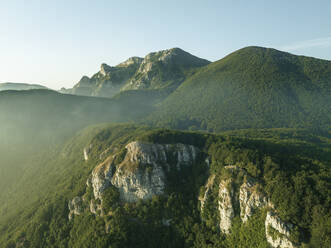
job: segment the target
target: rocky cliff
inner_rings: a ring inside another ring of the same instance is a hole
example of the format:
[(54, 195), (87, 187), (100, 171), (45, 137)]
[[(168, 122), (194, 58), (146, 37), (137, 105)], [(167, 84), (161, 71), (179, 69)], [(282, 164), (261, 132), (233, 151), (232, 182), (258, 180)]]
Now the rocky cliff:
[(268, 242), (272, 247), (287, 248), (291, 248), (295, 247), (291, 241), (290, 240), (291, 230), (293, 229), (293, 225), (292, 224), (283, 222), (277, 215), (275, 212), (269, 211), (267, 213), (265, 222), (266, 236)]
[[(179, 171), (184, 167), (191, 166), (197, 161), (197, 157), (200, 152), (199, 149), (191, 145), (187, 145), (179, 143), (175, 144), (156, 144), (137, 141), (134, 141), (127, 144), (124, 149), (117, 153), (114, 153), (107, 157), (104, 162), (95, 167), (86, 183), (87, 187), (93, 189), (93, 199), (88, 203), (90, 212), (95, 213), (99, 210), (102, 212), (102, 204), (105, 195), (108, 188), (114, 187), (118, 190), (121, 200), (125, 202), (135, 202), (140, 199), (144, 200), (149, 199), (156, 195), (164, 194), (167, 183), (167, 173), (174, 170)], [(70, 212), (69, 217), (71, 219), (73, 215), (81, 213), (80, 204), (81, 198), (76, 197), (68, 203)], [(84, 156), (86, 160), (87, 156), (87, 149), (84, 149)]]
[(222, 180), (219, 185), (219, 195), (218, 208), (220, 220), (219, 225), (221, 231), (225, 233), (229, 233), (232, 224), (232, 220), (234, 216), (234, 208), (233, 204), (234, 192), (232, 185), (232, 180), (230, 179), (228, 180)]
[(82, 214), (84, 210), (83, 207), (83, 202), (81, 198), (77, 196), (70, 201), (69, 201), (68, 205), (69, 211), (69, 215), (68, 217), (70, 221), (72, 219), (74, 215), (78, 215)]
[(166, 86), (174, 87), (185, 79), (185, 69), (191, 69), (203, 66), (209, 64), (209, 61), (201, 59), (190, 54), (186, 52), (179, 48), (171, 48), (173, 49), (163, 50), (158, 52), (154, 52), (147, 55), (143, 60), (139, 68), (133, 77), (128, 84), (124, 86), (124, 89), (135, 89), (150, 88), (148, 89), (162, 88)]
[(240, 212), (240, 216), (243, 222), (247, 221), (249, 217), (251, 217), (255, 210), (265, 206), (268, 204), (266, 196), (262, 193), (258, 191), (258, 184), (254, 179), (250, 177), (246, 177), (246, 179), (244, 183), (240, 186), (239, 194)]
[(157, 52), (150, 53), (143, 58), (137, 57), (132, 57), (125, 61), (115, 66), (110, 66), (105, 63), (101, 64), (100, 71), (95, 74), (90, 78), (85, 76), (71, 89), (62, 89), (60, 92), (81, 95), (94, 96), (111, 97), (120, 92), (121, 91), (143, 89), (159, 89), (168, 88), (169, 92), (175, 89), (186, 77), (186, 73), (192, 73), (194, 68), (197, 68), (209, 64), (210, 62), (192, 55), (178, 48), (171, 48), (173, 49), (164, 50)]
[[(106, 204), (109, 194), (118, 194), (116, 201), (111, 203), (117, 206), (120, 202), (132, 203), (142, 200), (147, 200), (156, 195), (164, 195), (167, 188), (169, 173), (179, 173), (183, 169), (203, 161), (202, 151), (195, 146), (178, 143), (172, 144), (163, 144), (138, 141), (133, 141), (126, 144), (122, 149), (111, 147), (100, 153), (99, 158), (103, 157), (108, 154), (107, 158), (94, 168), (86, 183), (86, 192), (91, 192), (91, 197), (76, 197), (69, 201), (69, 219), (86, 211), (102, 216), (111, 215), (112, 210)], [(264, 192), (261, 182), (250, 175), (246, 170), (234, 165), (223, 166), (223, 171), (216, 174), (212, 173), (201, 188), (199, 199), (202, 222), (204, 219), (203, 211), (207, 208), (215, 213), (214, 218), (220, 231), (226, 235), (230, 235), (235, 218), (240, 221), (244, 226), (256, 212), (261, 213), (264, 223), (265, 240), (273, 247), (287, 247), (291, 248), (297, 245), (291, 240), (291, 235), (294, 225), (283, 221), (277, 213), (277, 209)], [(87, 160), (92, 146), (88, 145), (83, 152), (85, 160)], [(210, 164), (209, 158), (203, 162), (207, 172)], [(168, 227), (170, 222), (165, 222)], [(209, 201), (210, 196), (214, 199)]]
[(100, 71), (95, 74), (90, 78), (84, 75), (81, 80), (71, 89), (66, 90), (62, 90), (63, 93), (67, 93), (79, 95), (95, 96), (106, 97), (111, 97), (118, 93), (125, 84), (133, 75), (139, 67), (142, 61), (142, 58), (137, 57), (133, 57), (116, 66), (110, 66), (104, 63), (100, 67)]
[(179, 144), (154, 144), (135, 141), (126, 145), (126, 155), (120, 164), (114, 164), (114, 155), (107, 159), (106, 162), (95, 168), (92, 173), (92, 185), (95, 198), (100, 198), (104, 190), (111, 185), (115, 186), (119, 190), (121, 199), (128, 202), (136, 201), (139, 199), (149, 199), (154, 195), (163, 194), (166, 183), (166, 179), (165, 172), (175, 168), (178, 170), (183, 166), (191, 165), (195, 162), (198, 151), (194, 146)]
[(203, 196), (199, 198), (202, 213), (204, 209), (209, 196), (212, 192), (214, 182), (220, 181), (218, 188), (218, 206), (210, 206), (216, 211), (218, 211), (218, 222), (220, 231), (228, 235), (231, 232), (234, 216), (240, 216), (242, 223), (247, 222), (253, 214), (259, 210), (267, 211), (265, 219), (265, 236), (268, 243), (273, 247), (290, 248), (295, 247), (294, 243), (291, 240), (291, 232), (294, 226), (292, 224), (283, 222), (277, 214), (277, 210), (267, 197), (263, 192), (259, 181), (252, 177), (244, 170), (236, 166), (225, 166), (224, 170), (231, 175), (221, 179), (219, 176), (212, 174), (208, 179), (204, 187), (204, 191)]

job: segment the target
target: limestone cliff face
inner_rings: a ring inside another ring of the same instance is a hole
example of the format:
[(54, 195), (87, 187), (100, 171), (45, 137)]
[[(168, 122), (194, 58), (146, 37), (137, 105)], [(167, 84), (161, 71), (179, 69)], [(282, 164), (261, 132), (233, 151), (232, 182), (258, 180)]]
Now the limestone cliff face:
[(83, 213), (83, 202), (81, 198), (77, 196), (78, 197), (74, 197), (71, 201), (69, 201), (68, 205), (69, 211), (69, 215), (68, 217), (70, 221), (74, 215), (79, 215)]
[(91, 186), (92, 186), (95, 199), (101, 199), (102, 195), (102, 194), (111, 184), (111, 180), (114, 173), (115, 166), (113, 163), (114, 155), (111, 155), (111, 156), (104, 161), (104, 162), (99, 165), (92, 171), (91, 180)]
[(180, 144), (176, 144), (172, 145), (168, 144), (154, 144), (135, 141), (130, 143), (125, 147), (127, 152), (123, 160), (120, 164), (116, 165), (114, 163), (113, 157), (108, 158), (105, 162), (95, 168), (92, 173), (92, 184), (95, 198), (102, 198), (102, 192), (111, 185), (115, 186), (119, 190), (121, 199), (130, 202), (136, 201), (139, 199), (148, 199), (155, 195), (163, 194), (166, 182), (165, 174), (165, 170), (170, 170), (171, 166), (179, 170), (183, 166), (192, 165), (195, 161), (199, 150), (193, 146)]
[[(210, 193), (211, 193), (212, 187), (214, 183), (215, 178), (215, 174), (212, 174), (208, 179), (206, 185), (204, 187), (205, 191), (202, 197), (199, 197), (200, 205), (200, 211), (203, 212), (205, 204), (208, 198)], [(209, 165), (209, 161), (210, 160), (206, 159), (206, 164)]]
[(222, 180), (219, 185), (219, 196), (218, 207), (220, 219), (220, 225), (219, 223), (220, 230), (224, 233), (228, 233), (231, 228), (232, 222), (232, 220), (234, 216), (234, 209), (232, 201), (233, 201), (234, 191), (231, 184), (232, 184), (232, 180), (230, 179), (228, 180)]
[(89, 154), (92, 148), (92, 144), (88, 145), (90, 146), (84, 148), (83, 151), (84, 159), (86, 162), (89, 158)]
[[(84, 195), (83, 199), (79, 197), (74, 198), (68, 203), (69, 211), (69, 220), (75, 215), (81, 214), (84, 210), (83, 205), (87, 206), (86, 210), (102, 216), (105, 214), (102, 204), (104, 195), (109, 187), (115, 187), (119, 190), (121, 200), (127, 202), (134, 202), (140, 199), (144, 200), (149, 199), (156, 195), (164, 194), (167, 183), (166, 173), (170, 171), (179, 171), (184, 167), (193, 165), (198, 160), (199, 149), (191, 145), (187, 145), (179, 143), (175, 144), (156, 144), (137, 141), (133, 141), (125, 146), (125, 150), (112, 149), (111, 155), (103, 162), (94, 168), (86, 183), (87, 188), (86, 192), (91, 192), (92, 196)], [(88, 159), (90, 146), (84, 150), (84, 158)]]
[(130, 58), (123, 62), (117, 65), (117, 67), (127, 67), (133, 65), (140, 65), (142, 63), (143, 59), (144, 58), (136, 57), (130, 57)]
[(291, 248), (295, 247), (293, 244), (289, 239), (290, 235), (290, 232), (293, 227), (293, 225), (288, 223), (283, 222), (277, 215), (275, 212), (268, 211), (267, 214), (265, 222), (266, 236), (268, 243), (273, 247), (278, 248), (276, 247), (283, 248)]
[(132, 57), (125, 61), (115, 66), (110, 66), (104, 63), (100, 65), (100, 70), (90, 78), (85, 76), (71, 89), (62, 89), (61, 92), (66, 93), (91, 96), (111, 97), (120, 92), (119, 91), (145, 89), (158, 89), (166, 87), (169, 87), (170, 91), (175, 89), (186, 77), (185, 69), (190, 69), (189, 70), (209, 64), (210, 62), (192, 55), (178, 48), (169, 49), (150, 53), (143, 58), (137, 57)]
[(267, 205), (267, 198), (261, 193), (257, 191), (257, 182), (253, 179), (249, 177), (247, 177), (246, 182), (243, 183), (240, 187), (239, 195), (240, 211), (240, 216), (243, 222), (247, 221), (249, 217), (251, 217), (255, 210), (262, 207)]
[(264, 193), (259, 189), (260, 185), (259, 181), (251, 176), (244, 170), (239, 167), (231, 165), (233, 166), (225, 166), (224, 169), (231, 175), (227, 178), (217, 179), (217, 175), (214, 174), (210, 175), (204, 187), (204, 194), (198, 198), (201, 204), (201, 211), (203, 213), (208, 197), (216, 187), (213, 187), (215, 181), (221, 180), (218, 187), (218, 206), (210, 206), (218, 211), (218, 218), (219, 228), (224, 234), (229, 234), (231, 230), (232, 221), (235, 216), (239, 215), (244, 224), (258, 209), (263, 209), (268, 210), (265, 221), (266, 238), (271, 247), (290, 248), (296, 247), (290, 240), (291, 230), (294, 228), (292, 224), (283, 222), (277, 214), (277, 210)]
[[(179, 68), (184, 67), (192, 68), (207, 65), (209, 61), (201, 59), (190, 54), (178, 48), (171, 48), (173, 49), (163, 50), (158, 52), (154, 52), (147, 55), (143, 60), (139, 68), (128, 84), (123, 89), (127, 89), (158, 88), (163, 87), (163, 83), (170, 80), (175, 84), (179, 83), (184, 80), (185, 76), (180, 70)], [(168, 74), (166, 79), (160, 73), (161, 70), (163, 74)], [(175, 66), (179, 66), (178, 68), (174, 70)]]
[(132, 142), (126, 146), (127, 153), (123, 163), (121, 163), (113, 177), (111, 183), (119, 189), (121, 198), (125, 201), (129, 202), (133, 202), (139, 199), (148, 199), (155, 195), (163, 194), (165, 186), (165, 176), (163, 166), (167, 161), (166, 150), (162, 145), (154, 144), (146, 144), (139, 142)]
[(62, 90), (63, 93), (67, 93), (79, 95), (95, 96), (106, 97), (111, 97), (120, 92), (121, 88), (124, 86), (137, 70), (142, 62), (142, 58), (132, 57), (126, 61), (116, 66), (110, 66), (104, 63), (100, 67), (100, 71), (95, 74), (90, 78), (85, 76), (71, 89)]

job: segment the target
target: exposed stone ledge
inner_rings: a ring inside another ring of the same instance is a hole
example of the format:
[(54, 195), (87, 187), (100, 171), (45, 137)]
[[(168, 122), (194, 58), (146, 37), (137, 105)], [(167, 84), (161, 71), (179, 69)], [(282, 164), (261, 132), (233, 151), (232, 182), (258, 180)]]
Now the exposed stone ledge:
[(268, 242), (272, 247), (278, 248), (293, 248), (295, 247), (291, 241), (289, 240), (290, 234), (291, 229), (292, 230), (293, 226), (292, 224), (286, 223), (281, 220), (276, 214), (276, 213), (269, 211), (267, 214), (265, 222), (266, 236), (266, 238)]
[(232, 220), (234, 216), (234, 210), (233, 206), (232, 201), (234, 194), (234, 193), (232, 186), (231, 187), (232, 180), (230, 179), (227, 180), (222, 180), (219, 185), (219, 196), (218, 207), (220, 218), (220, 222), (219, 227), (222, 232), (227, 234), (231, 228), (232, 222)]

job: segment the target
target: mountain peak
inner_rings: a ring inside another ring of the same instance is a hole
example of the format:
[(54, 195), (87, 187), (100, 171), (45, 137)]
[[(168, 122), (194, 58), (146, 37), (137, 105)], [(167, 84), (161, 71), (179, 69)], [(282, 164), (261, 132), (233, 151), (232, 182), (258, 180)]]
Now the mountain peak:
[(105, 63), (102, 63), (100, 69), (100, 73), (104, 76), (108, 75), (106, 74), (112, 71), (113, 67), (110, 66)]
[(117, 65), (116, 67), (127, 67), (134, 64), (141, 64), (141, 63), (143, 60), (143, 58), (134, 56), (135, 57), (131, 57), (125, 61)]
[(136, 89), (156, 89), (168, 87), (169, 88), (169, 92), (176, 88), (187, 76), (188, 71), (191, 75), (198, 68), (211, 63), (207, 60), (199, 58), (177, 47), (150, 53), (143, 58), (139, 57), (131, 57), (125, 61), (115, 66), (110, 66), (103, 62), (100, 67), (100, 71), (94, 74), (91, 78), (85, 77), (82, 78), (79, 83), (74, 86), (72, 93), (77, 94), (99, 96), (111, 97), (120, 91)]

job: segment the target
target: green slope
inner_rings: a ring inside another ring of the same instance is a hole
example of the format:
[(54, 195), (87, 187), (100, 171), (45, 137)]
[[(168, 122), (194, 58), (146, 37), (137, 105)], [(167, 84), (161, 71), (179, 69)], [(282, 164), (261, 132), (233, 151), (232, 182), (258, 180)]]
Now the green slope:
[(15, 144), (21, 141), (25, 143), (35, 144), (44, 141), (49, 144), (64, 137), (70, 136), (76, 131), (88, 125), (105, 122), (119, 122), (135, 120), (144, 115), (151, 110), (152, 106), (144, 101), (137, 99), (130, 102), (124, 98), (111, 100), (111, 99), (70, 95), (66, 94), (61, 94), (54, 91), (44, 90), (32, 90), (28, 91), (6, 91), (0, 92), (0, 122), (1, 120), (0, 144), (4, 145)]
[(39, 153), (51, 146), (62, 142), (69, 137), (82, 128), (95, 123), (112, 122), (126, 122), (135, 121), (153, 110), (152, 102), (146, 101), (145, 95), (139, 95), (133, 96), (129, 94), (118, 99), (111, 99), (60, 94), (56, 92), (47, 90), (30, 90), (28, 91), (6, 91), (0, 92), (0, 150), (1, 154), (0, 159), (0, 186), (1, 188), (0, 195), (7, 190), (6, 188), (16, 183), (26, 165), (25, 159), (34, 154)]
[[(201, 220), (197, 198), (208, 174), (213, 173), (221, 177), (229, 177), (223, 168), (230, 163), (239, 166), (261, 181), (264, 190), (271, 198), (283, 219), (290, 221), (299, 228), (292, 238), (315, 247), (327, 247), (331, 244), (328, 238), (331, 228), (328, 223), (330, 217), (330, 137), (329, 133), (319, 133), (313, 134), (304, 130), (287, 129), (263, 130), (251, 130), (227, 133), (219, 135), (203, 133), (181, 132), (128, 125), (105, 125), (89, 127), (64, 144), (51, 151), (31, 157), (25, 161), (29, 165), (16, 185), (0, 198), (0, 247), (10, 247), (21, 245), (28, 247), (204, 247), (268, 247), (264, 237), (265, 233), (263, 219), (265, 212), (258, 212), (245, 225), (235, 220), (231, 234), (227, 237), (218, 231), (218, 226), (212, 225), (217, 218), (212, 202)], [(96, 216), (88, 212), (75, 217), (73, 221), (68, 220), (68, 201), (77, 195), (85, 194), (87, 178), (93, 168), (102, 161), (100, 153), (111, 146), (120, 148), (132, 140), (141, 140), (154, 143), (181, 143), (195, 145), (210, 157), (211, 165), (207, 167), (198, 163), (184, 173), (177, 175), (173, 175), (177, 183), (166, 196), (158, 196), (146, 201), (128, 204), (117, 204), (111, 217)], [(89, 160), (84, 162), (82, 151), (88, 144), (93, 144)], [(172, 219), (170, 226), (164, 226), (161, 220), (166, 216)], [(110, 233), (105, 233), (105, 222), (110, 226)]]
[(195, 74), (187, 80), (161, 104), (159, 108), (149, 119), (152, 123), (164, 126), (179, 128), (205, 129), (217, 131), (227, 129), (273, 127), (325, 127), (330, 126), (331, 120), (330, 112), (331, 108), (331, 61), (322, 60), (308, 57), (294, 55), (272, 49), (256, 47), (248, 47), (237, 51), (220, 60), (203, 67)]

